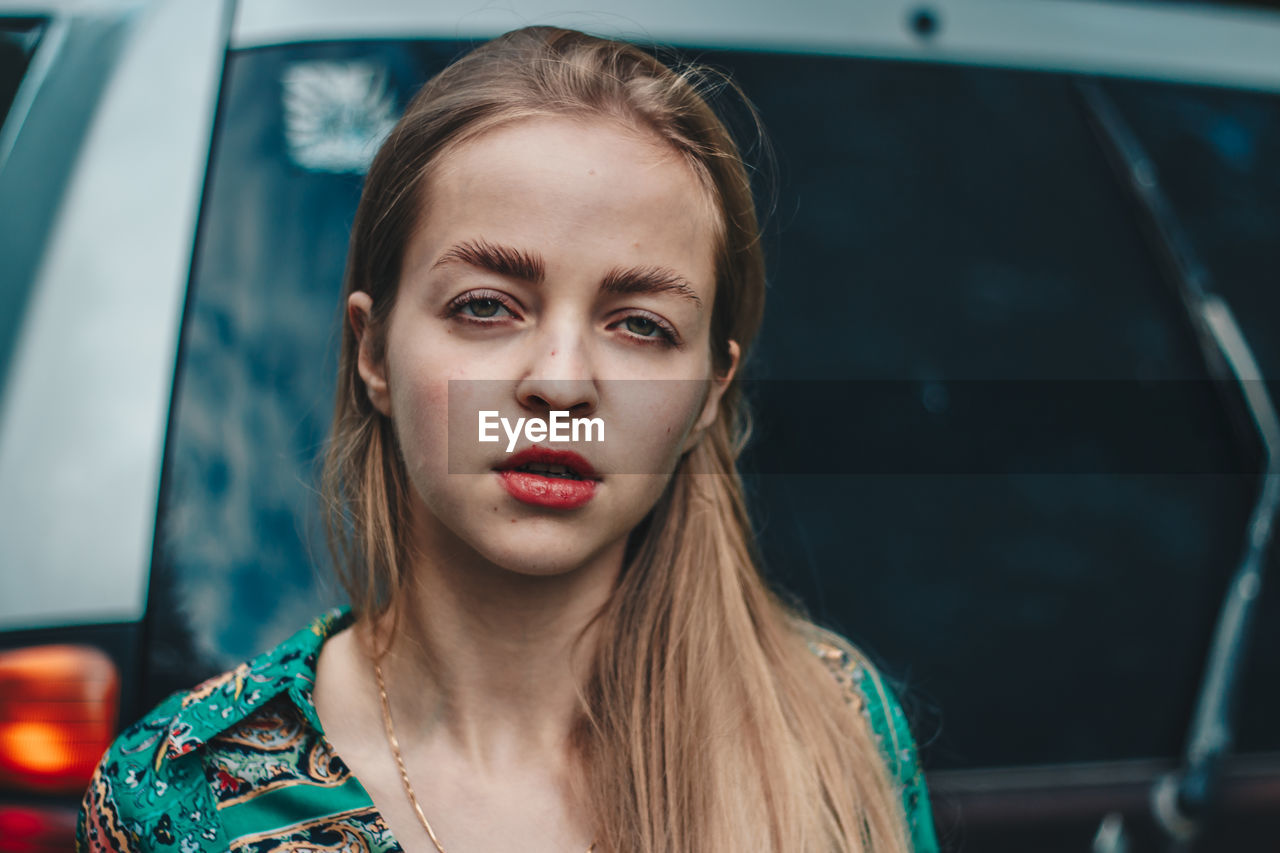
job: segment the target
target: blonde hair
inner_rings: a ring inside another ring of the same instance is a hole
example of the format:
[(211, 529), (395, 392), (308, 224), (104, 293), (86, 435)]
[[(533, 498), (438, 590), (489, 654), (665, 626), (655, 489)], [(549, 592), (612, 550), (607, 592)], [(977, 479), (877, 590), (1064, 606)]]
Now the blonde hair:
[[(573, 738), (585, 771), (600, 850), (660, 853), (739, 853), (745, 851), (900, 853), (909, 849), (900, 799), (867, 723), (845, 701), (835, 680), (806, 643), (822, 633), (770, 590), (760, 575), (736, 460), (746, 436), (745, 409), (736, 380), (723, 395), (719, 418), (681, 462), (652, 512), (634, 532), (617, 586), (596, 620), (599, 640)], [(377, 354), (396, 293), (403, 250), (423, 204), (424, 177), (443, 153), (485, 131), (524, 117), (547, 115), (614, 117), (658, 136), (691, 166), (714, 201), (718, 222), (711, 354), (717, 371), (728, 366), (730, 339), (745, 351), (760, 325), (764, 298), (764, 267), (750, 182), (737, 147), (700, 90), (729, 83), (699, 70), (675, 71), (635, 46), (556, 28), (533, 27), (509, 33), (476, 49), (433, 78), (412, 101), (373, 162), (353, 225), (344, 296), (361, 289), (373, 299), (368, 328)], [(333, 431), (324, 471), (331, 549), (357, 616), (374, 620), (388, 612), (405, 582), (408, 483), (390, 421), (372, 408), (357, 371), (357, 340), (349, 324), (344, 327)]]

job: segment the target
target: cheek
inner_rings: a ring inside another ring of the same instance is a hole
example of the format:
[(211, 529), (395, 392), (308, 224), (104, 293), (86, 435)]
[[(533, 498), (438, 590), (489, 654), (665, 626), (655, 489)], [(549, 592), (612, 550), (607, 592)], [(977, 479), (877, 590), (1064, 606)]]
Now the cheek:
[(617, 444), (614, 450), (629, 458), (628, 472), (640, 474), (669, 474), (678, 462), (685, 441), (701, 412), (708, 386), (706, 382), (698, 380), (643, 380), (620, 383), (615, 389), (616, 396), (615, 417)]
[(449, 394), (451, 374), (439, 360), (423, 347), (388, 347), (388, 380), (390, 388), (392, 419), (406, 465), (413, 477), (417, 473), (440, 474), (447, 469), (449, 434)]

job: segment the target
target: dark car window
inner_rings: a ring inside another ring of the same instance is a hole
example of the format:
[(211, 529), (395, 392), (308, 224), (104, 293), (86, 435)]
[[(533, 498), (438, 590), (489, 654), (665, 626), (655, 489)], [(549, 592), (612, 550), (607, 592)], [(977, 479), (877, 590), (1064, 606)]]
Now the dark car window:
[[(44, 30), (45, 23), (43, 19), (23, 17), (19, 18), (0, 17), (0, 172), (7, 160), (10, 145), (17, 128), (9, 122), (9, 113)], [(20, 280), (22, 269), (10, 271), (0, 283), (0, 301), (6, 303), (4, 308), (11, 308), (8, 302), (16, 302), (25, 290)], [(18, 323), (14, 320), (0, 321), (0, 354), (7, 356), (17, 333)], [(5, 371), (0, 368), (0, 389), (3, 388)], [(19, 312), (9, 312), (12, 317)], [(0, 359), (1, 364), (8, 359)]]
[[(848, 450), (816, 449), (836, 469), (886, 396), (876, 379), (914, 385), (922, 416), (940, 407), (929, 399), (940, 388), (950, 400), (893, 446), (910, 448), (958, 431), (980, 437), (1027, 393), (1058, 394), (1107, 418), (1115, 400), (1153, 386), (1165, 409), (1142, 414), (1151, 441), (1196, 457), (1198, 473), (1078, 462), (1053, 475), (1010, 459), (988, 471), (964, 466), (934, 471), (903, 455), (886, 464), (905, 476), (763, 476), (757, 481), (770, 562), (817, 609), (881, 655), (940, 717), (933, 766), (1007, 765), (1172, 756), (1182, 747), (1220, 597), (1243, 548), (1246, 521), (1258, 488), (1256, 442), (1238, 439), (1208, 379), (1188, 323), (1091, 131), (1071, 76), (874, 61), (759, 57), (733, 66), (744, 89), (756, 99), (783, 162), (776, 265), (759, 365), (775, 378), (826, 378), (849, 402), (826, 417), (851, 425)], [(1268, 377), (1280, 375), (1274, 321), (1280, 314), (1280, 294), (1258, 276), (1280, 261), (1280, 243), (1266, 238), (1280, 213), (1280, 114), (1276, 96), (1127, 80), (1104, 84), (1133, 122), (1221, 288), (1237, 309)], [(1241, 721), (1242, 749), (1274, 750), (1280, 741), (1268, 723), (1280, 708), (1276, 676), (1280, 597), (1271, 589), (1262, 606)], [(814, 398), (772, 382), (763, 384), (759, 470), (787, 470), (773, 456), (812, 443), (794, 432), (770, 442), (770, 422)], [(1243, 170), (1229, 157), (1242, 147), (1254, 158)], [(972, 413), (969, 397), (996, 404)], [(899, 423), (865, 431), (882, 438)], [(1217, 133), (1232, 147), (1210, 144)]]
[[(746, 461), (769, 572), (815, 614), (865, 647), (906, 689), (931, 767), (971, 767), (1172, 756), (1180, 750), (1221, 594), (1240, 550), (1256, 483), (1257, 448), (1233, 430), (1230, 407), (1209, 384), (1191, 329), (1091, 131), (1072, 78), (1067, 75), (759, 52), (713, 52), (701, 57), (731, 71), (758, 107), (778, 155), (777, 197), (769, 196), (770, 307), (751, 371), (759, 429)], [(467, 47), (459, 42), (306, 43), (230, 54), (182, 339), (150, 604), (152, 700), (275, 644), (339, 596), (327, 582), (314, 477), (331, 412), (343, 263), (364, 160), (417, 85)], [(1276, 291), (1251, 271), (1275, 269), (1280, 208), (1280, 116), (1274, 96), (1151, 83), (1104, 82), (1169, 180), (1171, 197), (1272, 376), (1280, 367), (1280, 350), (1265, 318), (1280, 316)], [(1117, 400), (1145, 399), (1154, 382), (1162, 411), (1134, 413), (1166, 451), (1186, 446), (1196, 474), (1165, 463), (1127, 466), (1112, 455), (1059, 456), (1056, 470), (1006, 457), (1003, 464), (924, 461), (910, 449), (945, 435), (981, 435), (1032, 393), (1064, 400), (1105, 420)], [(1253, 752), (1280, 749), (1280, 735), (1264, 724), (1280, 711), (1280, 659), (1255, 653), (1247, 683), (1240, 746)], [(818, 443), (805, 433), (800, 414), (846, 422), (848, 446)], [(1280, 603), (1267, 591), (1256, 648), (1277, 647)], [(898, 456), (868, 467), (865, 442), (890, 433)]]
[(0, 127), (4, 123), (22, 80), (27, 70), (44, 28), (44, 20), (37, 18), (0, 18)]

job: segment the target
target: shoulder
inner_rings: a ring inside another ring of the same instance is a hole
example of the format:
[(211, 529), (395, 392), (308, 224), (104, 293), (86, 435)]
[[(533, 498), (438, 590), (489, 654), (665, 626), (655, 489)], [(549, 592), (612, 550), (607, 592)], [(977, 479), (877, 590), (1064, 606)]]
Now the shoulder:
[(826, 666), (831, 675), (843, 689), (848, 702), (868, 721), (884, 754), (892, 775), (900, 779), (911, 776), (916, 768), (917, 758), (906, 717), (895, 691), (883, 675), (859, 649), (839, 634), (822, 628), (813, 628), (807, 640), (809, 648)]
[(251, 724), (277, 697), (289, 693), (302, 700), (294, 705), (308, 709), (317, 653), (327, 637), (344, 627), (351, 617), (344, 609), (329, 612), (277, 647), (187, 691), (174, 694), (120, 734), (98, 764), (82, 802), (77, 834), (79, 850), (140, 851), (171, 844), (184, 851), (226, 849), (216, 821), (213, 793), (200, 762), (188, 759), (211, 741), (243, 724)]
[(909, 721), (891, 683), (861, 650), (837, 633), (808, 623), (802, 628), (809, 649), (820, 659), (843, 690), (846, 699), (862, 716), (871, 730), (890, 774), (901, 792), (902, 803), (914, 849), (919, 853), (936, 850), (937, 846), (927, 788)]

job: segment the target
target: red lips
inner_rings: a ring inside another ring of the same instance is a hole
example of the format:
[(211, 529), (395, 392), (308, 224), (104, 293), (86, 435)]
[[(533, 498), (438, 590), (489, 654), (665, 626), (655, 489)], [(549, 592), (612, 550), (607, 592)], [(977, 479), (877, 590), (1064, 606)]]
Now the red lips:
[[(533, 446), (511, 456), (496, 470), (504, 487), (513, 498), (526, 504), (553, 509), (572, 509), (581, 507), (590, 501), (599, 481), (592, 466), (577, 453)], [(552, 469), (545, 471), (536, 470), (544, 466)], [(519, 470), (533, 465), (534, 470)]]

